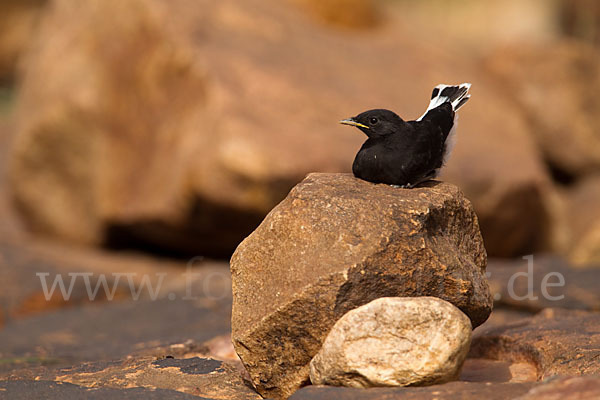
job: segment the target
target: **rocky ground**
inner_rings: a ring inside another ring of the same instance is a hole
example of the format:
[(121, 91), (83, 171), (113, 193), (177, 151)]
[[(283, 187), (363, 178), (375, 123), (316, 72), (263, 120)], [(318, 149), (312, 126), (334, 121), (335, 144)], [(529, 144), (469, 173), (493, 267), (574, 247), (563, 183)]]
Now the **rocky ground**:
[[(149, 398), (167, 396), (175, 398), (258, 399), (234, 354), (230, 339), (231, 296), (228, 282), (215, 280), (214, 274), (229, 272), (226, 263), (205, 263), (196, 267), (206, 275), (196, 278), (193, 288), (211, 287), (207, 294), (198, 293), (198, 299), (185, 301), (186, 283), (179, 277), (186, 265), (174, 262), (151, 262), (142, 257), (130, 256), (129, 260), (109, 254), (82, 252), (76, 257), (64, 255), (64, 248), (50, 245), (17, 244), (2, 240), (2, 295), (3, 327), (1, 331), (0, 398)], [(599, 296), (593, 285), (600, 278), (599, 271), (574, 269), (560, 259), (540, 256), (534, 265), (533, 282), (535, 300), (515, 301), (504, 291), (513, 272), (527, 272), (526, 261), (511, 262), (491, 260), (488, 268), (492, 292), (498, 300), (489, 320), (475, 330), (470, 353), (458, 382), (421, 388), (355, 389), (311, 386), (301, 389), (291, 397), (300, 399), (339, 398), (346, 399), (395, 398), (399, 396), (418, 399), (434, 397), (464, 399), (483, 396), (493, 399), (522, 398), (592, 398), (600, 394), (600, 386), (594, 375), (598, 374), (600, 339)], [(143, 273), (168, 273), (168, 292), (156, 301), (146, 298), (134, 302), (127, 293), (118, 295), (116, 300), (90, 302), (85, 299), (84, 288), (75, 287), (72, 301), (46, 304), (36, 272), (43, 271), (51, 274), (72, 271), (74, 266), (89, 266), (97, 273), (110, 273), (115, 270)], [(564, 274), (567, 284), (564, 290), (553, 289), (552, 296), (565, 296), (560, 300), (552, 301), (544, 299), (538, 287), (545, 274), (552, 271)], [(526, 278), (519, 279), (514, 292), (526, 296)], [(168, 299), (171, 292), (178, 296), (175, 300)], [(566, 393), (573, 397), (561, 397)]]
[[(201, 399), (256, 399), (291, 395), (290, 399), (584, 399), (600, 397), (600, 295), (596, 287), (600, 277), (600, 168), (598, 126), (599, 55), (593, 43), (552, 36), (543, 2), (502, 1), (491, 19), (461, 19), (455, 9), (444, 11), (438, 3), (414, 11), (367, 0), (303, 0), (185, 1), (100, 0), (84, 2), (30, 0), (1, 2), (0, 57), (0, 399)], [(348, 311), (381, 296), (439, 296), (463, 311), (474, 325), (469, 352), (457, 380), (425, 387), (353, 388), (309, 385), (309, 363), (336, 321)], [(312, 175), (272, 212), (233, 258), (233, 288), (227, 257), (308, 172), (346, 172), (362, 139), (334, 123), (368, 107), (387, 105), (409, 117), (420, 115), (432, 86), (442, 81), (473, 81), (473, 99), (462, 112), (459, 143), (440, 183), (407, 192), (401, 205), (391, 188), (373, 188), (346, 175)], [(496, 35), (521, 35), (529, 29), (546, 29), (541, 41), (483, 48), (474, 41), (481, 29), (472, 21), (485, 21)], [(564, 1), (570, 19), (564, 25), (574, 38), (595, 30), (580, 30), (581, 4), (596, 5), (586, 1)], [(461, 33), (430, 23), (432, 10), (442, 10), (437, 19), (461, 25)], [(515, 15), (529, 17), (527, 25), (508, 32)], [(57, 276), (66, 284), (46, 294)], [(476, 212), (481, 233), (472, 227)], [(451, 44), (460, 39), (464, 49)]]
[[(0, 398), (61, 398), (165, 398), (260, 399), (231, 345), (231, 296), (228, 264), (221, 262), (198, 261), (191, 272), (199, 274), (190, 278), (183, 275), (187, 264), (176, 261), (163, 261), (145, 256), (116, 254), (84, 249), (66, 251), (65, 246), (6, 237), (2, 239), (1, 259), (3, 288), (0, 298), (3, 315), (1, 331)], [(596, 269), (574, 269), (558, 257), (539, 255), (532, 265), (530, 299), (518, 300), (513, 296), (528, 296), (529, 278), (522, 276), (509, 285), (512, 275), (528, 272), (527, 261), (490, 260), (487, 270), (495, 308), (487, 322), (475, 329), (469, 354), (458, 381), (426, 387), (353, 389), (321, 386), (304, 387), (292, 395), (293, 399), (339, 398), (344, 399), (426, 398), (465, 399), (484, 396), (493, 399), (522, 398), (592, 398), (600, 394), (600, 383), (597, 379), (600, 342), (600, 296), (594, 286), (600, 274)], [(135, 302), (126, 284), (117, 284), (113, 301), (101, 297), (91, 303), (87, 298), (85, 285), (81, 279), (74, 284), (73, 295), (69, 301), (45, 301), (37, 272), (47, 272), (51, 275), (81, 271), (111, 275), (116, 271), (134, 273), (137, 284), (143, 275), (165, 274), (163, 286), (154, 301), (146, 293)], [(562, 274), (567, 285), (552, 287), (543, 293), (542, 282), (550, 272)], [(298, 338), (280, 337), (280, 345), (288, 347)], [(190, 279), (195, 299), (187, 299)], [(267, 286), (260, 293), (267, 296)]]

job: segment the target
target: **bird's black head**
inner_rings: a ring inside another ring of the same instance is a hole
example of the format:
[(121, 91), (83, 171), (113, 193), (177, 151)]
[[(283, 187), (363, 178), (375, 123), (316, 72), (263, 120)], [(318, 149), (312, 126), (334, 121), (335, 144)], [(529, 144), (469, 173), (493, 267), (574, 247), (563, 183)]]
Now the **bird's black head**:
[(383, 109), (375, 109), (373, 110), (366, 111), (354, 117), (340, 121), (340, 123), (357, 127), (362, 131), (370, 138), (380, 137), (397, 132), (402, 126), (404, 122), (398, 115), (391, 111)]

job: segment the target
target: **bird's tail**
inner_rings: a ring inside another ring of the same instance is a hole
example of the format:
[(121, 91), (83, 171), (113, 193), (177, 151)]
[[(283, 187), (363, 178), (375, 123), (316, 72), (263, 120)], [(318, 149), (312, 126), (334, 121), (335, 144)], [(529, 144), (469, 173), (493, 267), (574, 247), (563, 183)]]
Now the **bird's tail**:
[(450, 102), (455, 112), (463, 106), (467, 102), (470, 97), (469, 90), (472, 84), (468, 83), (464, 83), (457, 85), (452, 85), (438, 84), (433, 90), (430, 102), (428, 107), (424, 114), (418, 119), (419, 122), (429, 111), (447, 102)]

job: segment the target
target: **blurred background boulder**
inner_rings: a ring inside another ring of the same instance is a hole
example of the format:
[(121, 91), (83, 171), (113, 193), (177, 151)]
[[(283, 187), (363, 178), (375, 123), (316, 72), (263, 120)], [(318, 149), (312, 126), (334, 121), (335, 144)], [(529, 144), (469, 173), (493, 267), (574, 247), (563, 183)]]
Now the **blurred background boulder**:
[(0, 22), (0, 83), (12, 82), (15, 78), (18, 62), (30, 39), (35, 33), (40, 15), (47, 0), (3, 0), (0, 4), (0, 14), (3, 18)]
[[(28, 22), (28, 37), (19, 48), (21, 68), (17, 87), (11, 134), (15, 136), (9, 177), (13, 201), (28, 230), (76, 243), (141, 249), (181, 256), (196, 254), (225, 258), (308, 171), (347, 172), (364, 137), (339, 126), (335, 122), (369, 108), (388, 107), (410, 120), (423, 113), (431, 88), (441, 82), (473, 82), (473, 100), (461, 115), (458, 145), (441, 178), (459, 185), (476, 208), (489, 255), (509, 257), (543, 251), (582, 255), (581, 245), (593, 249), (598, 241), (576, 224), (571, 203), (578, 182), (599, 171), (600, 137), (597, 127), (598, 52), (587, 35), (582, 42), (567, 25), (567, 10), (582, 2), (492, 1), (484, 6), (471, 0), (451, 4), (437, 0), (419, 2), (359, 0), (349, 2), (298, 0), (201, 1), (179, 0), (69, 2), (52, 0), (43, 9), (40, 23)], [(580, 262), (594, 257), (575, 256)]]
[(579, 265), (600, 265), (600, 175), (596, 174), (585, 178), (576, 184), (569, 192), (568, 203), (570, 219), (570, 223), (569, 227), (572, 233), (573, 239), (569, 245), (569, 255), (572, 261)]
[(537, 143), (551, 172), (559, 183), (567, 184), (600, 169), (600, 135), (597, 130), (600, 125), (600, 97), (596, 94), (600, 89), (600, 54), (591, 45), (570, 41), (558, 41), (551, 46), (519, 45), (501, 49), (492, 54), (487, 61), (491, 73), (496, 74), (513, 99), (519, 104), (521, 113), (529, 120)]
[(303, 8), (319, 20), (332, 25), (347, 28), (355, 28), (362, 29), (376, 27), (381, 21), (380, 10), (376, 0), (291, 0), (295, 3)]
[(563, 31), (566, 35), (592, 44), (596, 46), (600, 45), (600, 3), (594, 0), (562, 0), (560, 3), (562, 7), (560, 15), (561, 25)]

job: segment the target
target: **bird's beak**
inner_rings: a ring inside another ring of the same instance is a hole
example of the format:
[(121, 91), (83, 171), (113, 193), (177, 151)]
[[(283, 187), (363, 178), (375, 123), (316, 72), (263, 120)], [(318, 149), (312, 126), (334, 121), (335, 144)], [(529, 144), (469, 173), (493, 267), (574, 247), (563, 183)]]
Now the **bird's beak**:
[(348, 118), (348, 119), (341, 120), (340, 123), (341, 124), (353, 126), (361, 128), (370, 129), (369, 126), (362, 124), (356, 121), (352, 118)]

